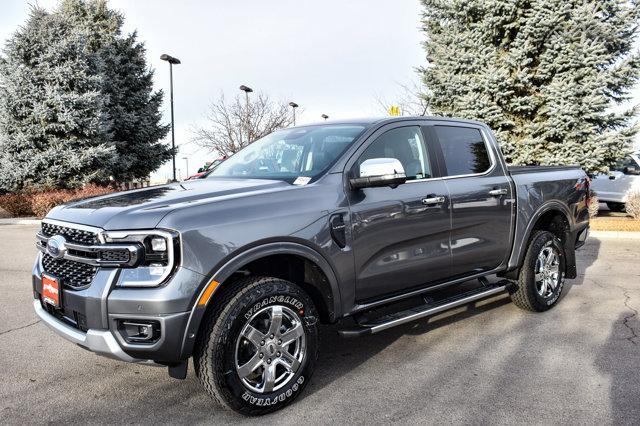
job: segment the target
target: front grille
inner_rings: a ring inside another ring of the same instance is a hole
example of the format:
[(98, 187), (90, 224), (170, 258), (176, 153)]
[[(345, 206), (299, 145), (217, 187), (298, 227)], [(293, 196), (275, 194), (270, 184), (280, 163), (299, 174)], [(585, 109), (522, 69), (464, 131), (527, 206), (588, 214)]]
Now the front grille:
[(130, 256), (128, 251), (122, 250), (101, 250), (99, 257), (101, 261), (106, 262), (118, 262), (125, 263), (130, 260)]
[(97, 272), (98, 267), (82, 263), (64, 259), (55, 259), (45, 253), (42, 256), (42, 264), (45, 272), (58, 278), (63, 285), (76, 289), (87, 287), (90, 284)]
[(93, 245), (99, 243), (98, 234), (90, 231), (53, 224), (45, 222), (42, 222), (42, 233), (49, 238), (55, 235), (63, 235), (67, 241), (80, 244)]

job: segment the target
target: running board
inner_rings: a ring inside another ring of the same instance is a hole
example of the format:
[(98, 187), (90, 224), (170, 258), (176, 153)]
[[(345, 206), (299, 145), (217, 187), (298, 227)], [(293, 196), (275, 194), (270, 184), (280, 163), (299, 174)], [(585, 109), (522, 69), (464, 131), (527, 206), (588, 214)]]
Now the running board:
[(340, 336), (348, 338), (358, 337), (370, 334), (374, 334), (393, 327), (437, 314), (472, 302), (505, 292), (510, 284), (508, 281), (504, 280), (497, 283), (491, 284), (433, 303), (423, 305), (403, 311), (389, 314), (358, 325), (354, 327), (340, 330), (338, 332)]

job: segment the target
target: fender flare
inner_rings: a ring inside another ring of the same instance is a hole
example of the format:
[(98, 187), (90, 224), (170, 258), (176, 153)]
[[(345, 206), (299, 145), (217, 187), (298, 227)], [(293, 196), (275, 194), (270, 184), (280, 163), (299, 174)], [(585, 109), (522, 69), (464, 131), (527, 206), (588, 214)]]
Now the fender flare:
[[(337, 278), (333, 269), (328, 261), (316, 250), (303, 244), (292, 242), (271, 242), (249, 248), (236, 255), (217, 268), (201, 286), (193, 304), (183, 339), (181, 354), (182, 360), (191, 356), (199, 328), (209, 303), (215, 299), (215, 295), (223, 285), (216, 287), (206, 304), (202, 306), (198, 305), (198, 301), (207, 288), (209, 283), (214, 280), (222, 284), (234, 273), (249, 263), (264, 257), (280, 254), (287, 254), (300, 256), (312, 262), (321, 269), (327, 278), (331, 291), (331, 298), (333, 306), (328, 306), (331, 310), (329, 314), (331, 321), (341, 316), (341, 297)], [(328, 299), (323, 296), (326, 302)]]
[(516, 265), (512, 265), (516, 271), (520, 269), (526, 253), (527, 245), (532, 234), (534, 227), (540, 218), (546, 213), (553, 210), (559, 211), (566, 219), (569, 225), (569, 231), (573, 228), (574, 224), (572, 218), (569, 208), (561, 202), (556, 200), (549, 200), (540, 206), (531, 217), (523, 234), (523, 237), (519, 244), (518, 251), (513, 254), (516, 256), (514, 264)]

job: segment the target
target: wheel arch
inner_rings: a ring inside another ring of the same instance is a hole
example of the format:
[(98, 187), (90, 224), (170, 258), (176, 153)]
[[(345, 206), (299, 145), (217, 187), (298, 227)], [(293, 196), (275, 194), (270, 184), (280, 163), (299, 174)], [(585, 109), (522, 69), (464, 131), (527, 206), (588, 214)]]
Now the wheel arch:
[[(517, 276), (524, 260), (531, 237), (536, 230), (547, 230), (555, 234), (561, 241), (565, 249), (566, 260), (565, 265), (568, 278), (572, 278), (573, 273), (571, 271), (575, 270), (575, 254), (574, 243), (569, 236), (573, 225), (572, 216), (568, 207), (564, 204), (556, 200), (552, 200), (540, 206), (530, 218), (515, 255), (515, 262), (510, 263), (515, 267), (503, 275), (512, 278)], [(557, 219), (562, 220), (562, 227), (557, 227)]]
[[(209, 278), (201, 287), (194, 304), (185, 333), (183, 341), (182, 355), (185, 359), (190, 356), (203, 319), (207, 311), (216, 301), (216, 294), (223, 291), (236, 274), (251, 274), (272, 276), (289, 280), (298, 285), (305, 290), (316, 306), (321, 322), (331, 323), (341, 316), (341, 300), (337, 277), (329, 262), (316, 250), (303, 244), (290, 242), (271, 242), (249, 248), (228, 260), (211, 274)], [(199, 301), (206, 296), (206, 303), (200, 305)], [(204, 296), (209, 288), (213, 288), (208, 295)]]

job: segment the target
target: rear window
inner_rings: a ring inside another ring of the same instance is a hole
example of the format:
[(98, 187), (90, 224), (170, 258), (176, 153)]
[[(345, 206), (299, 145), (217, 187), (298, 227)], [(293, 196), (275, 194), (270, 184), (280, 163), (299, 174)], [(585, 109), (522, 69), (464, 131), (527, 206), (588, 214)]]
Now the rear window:
[(482, 173), (488, 170), (491, 165), (487, 148), (480, 130), (466, 127), (446, 126), (434, 126), (435, 131), (441, 146), (446, 170), (444, 176), (452, 176)]

